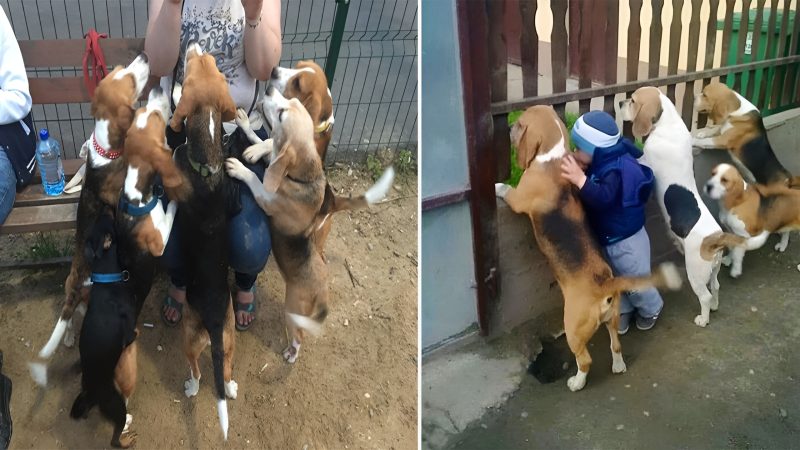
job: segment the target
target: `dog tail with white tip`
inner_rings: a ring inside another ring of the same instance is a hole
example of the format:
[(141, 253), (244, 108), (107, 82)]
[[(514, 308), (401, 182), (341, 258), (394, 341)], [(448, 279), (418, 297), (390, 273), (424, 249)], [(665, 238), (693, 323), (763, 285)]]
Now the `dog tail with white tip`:
[(713, 260), (715, 255), (721, 250), (725, 248), (740, 246), (745, 243), (746, 239), (743, 237), (729, 233), (722, 232), (718, 232), (704, 238), (701, 247), (701, 256), (708, 261)]
[(71, 325), (71, 319), (66, 319), (60, 316), (48, 341), (40, 351), (38, 357), (44, 362), (29, 362), (28, 365), (31, 377), (38, 386), (45, 387), (47, 384), (47, 365), (46, 361), (52, 356), (65, 334), (67, 330)]
[(328, 313), (328, 309), (326, 304), (322, 304), (317, 306), (317, 312), (311, 317), (293, 313), (287, 313), (287, 318), (292, 321), (294, 325), (306, 331), (315, 336), (322, 334), (323, 323)]
[(228, 419), (228, 413), (225, 388), (224, 373), (224, 360), (223, 331), (221, 327), (213, 328), (215, 332), (209, 332), (211, 344), (211, 349), (212, 363), (214, 375), (214, 384), (217, 400), (217, 408), (220, 424), (223, 432), (224, 440), (227, 441), (229, 420)]
[[(395, 175), (394, 169), (390, 165), (384, 172), (378, 180), (363, 194), (357, 197), (346, 197), (334, 196), (329, 185), (326, 185), (326, 197), (331, 196), (332, 204), (325, 213), (332, 214), (339, 211), (363, 209), (372, 206), (384, 198), (388, 193), (392, 185)], [(326, 198), (326, 201), (330, 199)]]
[(664, 288), (671, 290), (677, 290), (681, 288), (683, 280), (675, 264), (670, 262), (666, 262), (659, 265), (657, 271), (646, 277), (628, 277), (622, 276), (618, 277), (614, 277), (603, 283), (603, 288), (608, 290), (608, 294), (617, 294), (628, 291), (636, 291), (646, 289), (651, 287)]

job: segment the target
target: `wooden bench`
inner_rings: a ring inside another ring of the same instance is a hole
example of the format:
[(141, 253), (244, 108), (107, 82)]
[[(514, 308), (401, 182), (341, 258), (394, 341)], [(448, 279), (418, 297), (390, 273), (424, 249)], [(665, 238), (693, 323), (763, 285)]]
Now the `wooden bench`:
[[(60, 230), (74, 228), (76, 224), (79, 193), (55, 196), (45, 196), (37, 170), (32, 183), (17, 195), (13, 209), (4, 223), (0, 225), (0, 234), (6, 234)], [(82, 38), (68, 40), (23, 40), (18, 43), (27, 69), (68, 68), (76, 67), (81, 70), (86, 43)], [(30, 93), (34, 104), (66, 104), (87, 103), (91, 100), (82, 76), (63, 76), (61, 77), (39, 77), (29, 78)], [(106, 62), (110, 66), (129, 64), (144, 48), (144, 39), (101, 39), (100, 43)], [(78, 159), (67, 159), (63, 161), (65, 176), (67, 181), (75, 174), (84, 161)], [(78, 154), (77, 149), (71, 149), (71, 153)], [(59, 136), (53, 136), (57, 139), (61, 140)]]

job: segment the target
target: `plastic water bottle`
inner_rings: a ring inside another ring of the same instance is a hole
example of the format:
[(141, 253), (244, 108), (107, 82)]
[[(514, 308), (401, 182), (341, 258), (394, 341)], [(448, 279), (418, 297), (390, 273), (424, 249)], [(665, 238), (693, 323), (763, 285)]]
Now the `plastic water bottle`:
[(47, 129), (41, 129), (39, 133), (39, 141), (36, 151), (36, 156), (44, 190), (47, 195), (56, 196), (62, 194), (65, 184), (63, 168), (61, 158), (61, 150), (59, 142), (55, 139), (50, 137)]

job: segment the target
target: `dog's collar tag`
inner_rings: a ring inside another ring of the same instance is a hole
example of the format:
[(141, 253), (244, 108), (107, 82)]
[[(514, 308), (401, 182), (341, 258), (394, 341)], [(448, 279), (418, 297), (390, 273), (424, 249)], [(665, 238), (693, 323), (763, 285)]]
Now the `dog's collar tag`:
[(129, 272), (126, 270), (121, 271), (123, 272), (103, 274), (99, 273), (91, 273), (91, 281), (94, 283), (109, 283), (124, 282), (129, 280)]
[(92, 144), (95, 151), (101, 156), (110, 160), (114, 160), (120, 157), (122, 152), (118, 150), (107, 150), (100, 145), (97, 141), (94, 133), (92, 133)]
[(209, 176), (218, 173), (221, 167), (213, 168), (206, 164), (201, 164), (193, 160), (187, 150), (187, 157), (190, 164), (193, 170), (198, 173), (201, 177), (205, 178)]

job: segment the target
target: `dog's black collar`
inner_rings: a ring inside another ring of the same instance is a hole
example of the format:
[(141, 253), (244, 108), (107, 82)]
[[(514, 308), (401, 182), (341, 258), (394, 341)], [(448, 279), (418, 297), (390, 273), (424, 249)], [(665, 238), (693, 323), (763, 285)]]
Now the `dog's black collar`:
[(107, 284), (120, 282), (124, 282), (129, 280), (129, 273), (126, 269), (121, 272), (115, 273), (91, 273), (91, 281), (94, 283), (103, 284)]
[(187, 150), (186, 155), (192, 169), (202, 177), (205, 178), (211, 175), (218, 173), (222, 166), (213, 167), (207, 164), (202, 164), (197, 162), (193, 160), (189, 152)]
[(124, 213), (131, 216), (136, 217), (147, 215), (155, 208), (159, 200), (163, 195), (163, 187), (154, 184), (151, 198), (144, 206), (135, 206), (123, 195), (120, 196), (120, 202), (119, 209)]

